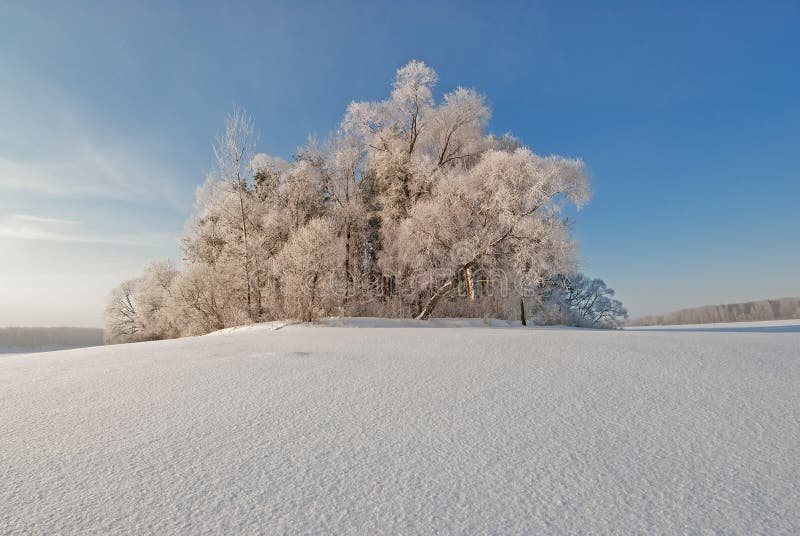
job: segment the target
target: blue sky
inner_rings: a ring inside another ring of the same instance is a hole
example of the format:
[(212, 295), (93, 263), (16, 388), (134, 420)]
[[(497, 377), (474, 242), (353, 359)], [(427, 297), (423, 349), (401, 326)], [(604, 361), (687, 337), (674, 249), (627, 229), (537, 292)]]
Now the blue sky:
[(480, 2), (361, 2), (11, 2), (0, 3), (0, 325), (100, 325), (104, 296), (119, 280), (135, 275), (149, 259), (180, 258), (177, 240), (192, 209), (194, 190), (211, 167), (211, 143), (235, 103), (253, 114), (260, 136), (259, 151), (287, 157), (312, 133), (323, 135), (336, 127), (349, 101), (384, 98), (395, 69), (416, 57), (439, 72), (439, 94), (462, 84), (486, 93), (494, 111), (490, 131), (513, 133), (538, 152), (584, 158), (590, 170), (596, 194), (588, 207), (574, 217), (583, 270), (613, 286), (635, 316), (697, 305), (800, 294), (800, 36), (800, 5), (795, 2)]

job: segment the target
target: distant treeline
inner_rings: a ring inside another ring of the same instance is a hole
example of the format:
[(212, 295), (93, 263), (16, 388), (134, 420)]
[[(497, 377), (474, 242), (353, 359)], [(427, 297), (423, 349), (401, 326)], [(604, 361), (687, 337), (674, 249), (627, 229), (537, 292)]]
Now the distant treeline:
[(5, 347), (30, 349), (61, 348), (70, 348), (103, 345), (103, 330), (94, 328), (48, 327), (9, 327), (0, 329), (0, 348)]
[(684, 309), (664, 315), (647, 316), (632, 320), (628, 325), (644, 326), (653, 325), (698, 324), (726, 322), (759, 321), (791, 319), (800, 319), (800, 297), (786, 297), (788, 298), (771, 299), (731, 304), (713, 305)]

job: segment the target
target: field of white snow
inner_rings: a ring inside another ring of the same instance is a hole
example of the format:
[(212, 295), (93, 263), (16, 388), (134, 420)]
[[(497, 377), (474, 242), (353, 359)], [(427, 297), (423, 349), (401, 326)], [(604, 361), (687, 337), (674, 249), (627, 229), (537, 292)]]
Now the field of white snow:
[(440, 322), (425, 330), (412, 323), (360, 322), (338, 326), (262, 325), (188, 339), (0, 357), (0, 532), (4, 534), (246, 534), (312, 533), (405, 534), (428, 533), (654, 533), (800, 534), (800, 320), (779, 329), (655, 329), (610, 331), (483, 326), (478, 322)]

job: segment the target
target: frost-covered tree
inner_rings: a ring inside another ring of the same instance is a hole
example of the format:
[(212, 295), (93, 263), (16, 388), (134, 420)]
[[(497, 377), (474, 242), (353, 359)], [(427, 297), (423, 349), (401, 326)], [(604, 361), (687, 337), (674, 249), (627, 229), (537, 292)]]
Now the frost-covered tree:
[(249, 322), (246, 303), (241, 292), (236, 290), (236, 285), (240, 283), (240, 272), (230, 270), (220, 270), (218, 266), (201, 263), (195, 263), (187, 266), (176, 279), (173, 290), (174, 302), (172, 314), (180, 324), (181, 335), (197, 335), (224, 328), (245, 324)]
[(254, 128), (252, 119), (240, 108), (235, 108), (233, 113), (226, 119), (224, 134), (219, 137), (214, 147), (214, 152), (216, 163), (216, 178), (220, 183), (220, 187), (235, 195), (238, 203), (238, 212), (241, 237), (239, 246), (246, 290), (247, 310), (250, 320), (256, 320), (260, 314), (257, 302), (253, 305), (253, 287), (250, 246), (248, 237), (249, 217), (247, 198), (250, 185), (249, 166), (251, 154), (254, 147)]
[(146, 267), (136, 287), (136, 301), (138, 305), (138, 315), (146, 338), (154, 340), (178, 337), (179, 331), (174, 318), (169, 312), (173, 304), (173, 285), (179, 273), (173, 264), (167, 261), (153, 263)]
[(437, 168), (464, 163), (477, 155), (489, 145), (484, 137), (484, 130), (490, 118), (490, 112), (484, 96), (471, 89), (460, 88), (444, 96), (444, 101), (432, 115), (429, 135), (426, 138), (425, 143), (430, 145), (429, 150)]
[(569, 276), (560, 275), (552, 278), (541, 289), (542, 298), (538, 315), (538, 322), (545, 324), (563, 324), (587, 327), (620, 328), (628, 316), (627, 311), (619, 300), (614, 298), (615, 292), (601, 279), (591, 279), (580, 273)]
[(365, 172), (374, 178), (379, 193), (382, 217), (386, 220), (402, 218), (407, 215), (414, 200), (427, 190), (425, 169), (421, 167), (425, 162), (419, 156), (420, 139), (428, 132), (428, 123), (434, 109), (433, 87), (437, 81), (437, 74), (421, 61), (413, 61), (398, 70), (389, 99), (381, 102), (355, 102), (350, 104), (342, 126), (345, 131), (359, 137), (368, 150)]
[[(231, 195), (232, 191), (212, 175), (197, 192), (196, 212), (190, 221), (183, 243), (184, 258), (192, 274), (205, 273), (208, 285), (216, 281), (224, 281), (228, 296), (224, 301), (226, 307), (240, 308), (243, 316), (250, 319), (253, 309), (253, 285), (248, 285), (248, 281), (252, 281), (253, 273), (245, 270), (244, 246), (241, 222), (241, 208), (238, 195)], [(196, 294), (199, 289), (198, 285), (205, 285), (205, 281), (198, 281), (189, 285), (192, 290), (187, 296)], [(250, 195), (243, 195), (242, 200), (245, 204), (245, 213), (249, 219)], [(219, 318), (232, 318), (241, 316), (227, 312)], [(248, 253), (248, 265), (253, 261)]]
[(539, 157), (527, 149), (518, 149), (511, 153), (493, 150), (486, 152), (472, 169), (452, 168), (438, 181), (431, 197), (417, 204), (403, 225), (398, 238), (405, 258), (417, 273), (427, 270), (431, 276), (423, 281), (430, 295), (417, 317), (424, 320), (430, 316), (439, 300), (455, 289), (461, 275), (480, 264), (486, 270), (497, 273), (502, 266), (516, 272), (569, 246), (563, 220), (556, 215), (560, 196), (580, 207), (588, 198), (590, 193), (582, 162), (555, 157)]
[(129, 342), (170, 338), (178, 336), (180, 332), (171, 313), (173, 284), (178, 274), (171, 262), (154, 262), (147, 266), (140, 277), (123, 282), (111, 292), (105, 311), (105, 339), (107, 343)]
[(358, 260), (368, 241), (366, 234), (368, 226), (369, 213), (365, 200), (366, 196), (360, 180), (360, 173), (364, 150), (355, 137), (340, 130), (331, 136), (321, 147), (313, 139), (301, 154), (300, 158), (314, 166), (318, 170), (321, 183), (322, 204), (324, 213), (328, 216), (338, 232), (335, 240), (342, 243), (343, 253), (340, 277), (344, 285), (341, 306), (346, 306), (354, 293), (357, 280), (365, 276), (360, 269), (364, 266)]
[(138, 315), (138, 305), (134, 294), (138, 279), (125, 280), (111, 291), (104, 312), (104, 340), (106, 344), (140, 341), (140, 334), (142, 330)]
[(336, 228), (331, 220), (323, 217), (314, 219), (293, 234), (276, 261), (277, 269), (281, 277), (286, 312), (289, 316), (307, 321), (334, 312), (339, 303), (338, 294), (342, 289), (343, 281), (338, 270), (342, 260), (342, 251), (336, 238)]
[(375, 257), (382, 280), (389, 282), (380, 286), (392, 292), (397, 290), (400, 301), (409, 300), (408, 309), (419, 313), (421, 296), (406, 292), (413, 288), (413, 281), (420, 274), (412, 273), (397, 243), (403, 221), (408, 218), (416, 204), (430, 198), (437, 182), (452, 168), (465, 169), (472, 165), (482, 151), (490, 147), (489, 140), (483, 133), (490, 116), (484, 97), (473, 90), (461, 88), (445, 95), (443, 102), (437, 106), (432, 92), (438, 77), (433, 70), (422, 62), (413, 61), (397, 71), (390, 97), (386, 101), (351, 103), (341, 127), (363, 144), (365, 155), (360, 173), (366, 195), (365, 203), (375, 210), (370, 229), (373, 233), (368, 249)]

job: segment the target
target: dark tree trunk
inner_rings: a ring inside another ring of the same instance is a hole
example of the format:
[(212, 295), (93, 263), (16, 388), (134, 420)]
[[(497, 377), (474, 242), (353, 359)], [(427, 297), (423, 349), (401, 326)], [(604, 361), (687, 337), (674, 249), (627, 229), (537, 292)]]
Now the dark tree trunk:
[(345, 243), (344, 279), (345, 285), (344, 294), (342, 304), (343, 311), (348, 304), (349, 293), (353, 278), (352, 279), (350, 258), (351, 254), (351, 228), (349, 220), (346, 224)]

